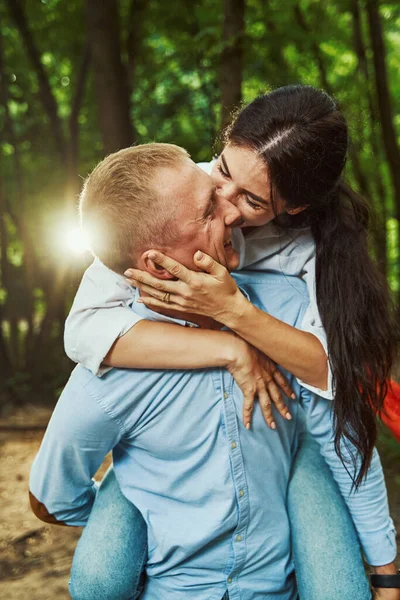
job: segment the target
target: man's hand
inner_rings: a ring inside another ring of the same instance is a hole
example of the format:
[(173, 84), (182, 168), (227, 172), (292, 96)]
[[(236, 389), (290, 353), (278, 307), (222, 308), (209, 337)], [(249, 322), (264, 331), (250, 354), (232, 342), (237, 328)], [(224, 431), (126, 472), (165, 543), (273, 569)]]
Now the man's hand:
[(256, 349), (248, 344), (239, 337), (235, 337), (233, 357), (227, 367), (244, 395), (243, 420), (246, 428), (250, 429), (255, 398), (257, 395), (266, 423), (270, 428), (275, 429), (276, 425), (272, 411), (272, 403), (274, 403), (282, 417), (288, 420), (292, 418), (288, 409), (283, 400), (281, 391), (288, 397), (295, 398), (293, 391), (287, 381), (273, 361), (264, 356)]

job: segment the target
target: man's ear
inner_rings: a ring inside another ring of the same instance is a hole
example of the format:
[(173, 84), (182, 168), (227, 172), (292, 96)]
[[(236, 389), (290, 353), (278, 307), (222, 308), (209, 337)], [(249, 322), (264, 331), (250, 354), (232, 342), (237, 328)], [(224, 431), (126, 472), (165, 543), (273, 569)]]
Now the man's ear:
[(174, 276), (161, 266), (156, 264), (149, 256), (150, 251), (146, 251), (141, 255), (140, 261), (143, 265), (143, 270), (149, 273), (153, 276), (157, 278), (165, 280), (170, 279), (174, 279)]
[(286, 210), (287, 214), (291, 215), (295, 215), (300, 213), (305, 210), (310, 206), (308, 205), (303, 206), (294, 208), (290, 208)]

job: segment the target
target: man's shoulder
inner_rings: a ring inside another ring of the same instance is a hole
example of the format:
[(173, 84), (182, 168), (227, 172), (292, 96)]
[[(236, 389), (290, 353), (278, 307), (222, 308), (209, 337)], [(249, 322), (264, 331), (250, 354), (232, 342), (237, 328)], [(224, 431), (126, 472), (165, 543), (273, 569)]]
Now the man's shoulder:
[(129, 423), (134, 423), (137, 419), (137, 414), (132, 414), (141, 409), (148, 400), (151, 387), (151, 381), (150, 372), (146, 372), (147, 378), (142, 370), (113, 369), (99, 378), (81, 365), (77, 365), (71, 374), (62, 394), (64, 404), (67, 399), (72, 397), (75, 403), (78, 397), (80, 404), (90, 406), (93, 401), (101, 410), (118, 423), (125, 421), (126, 413), (130, 414)]

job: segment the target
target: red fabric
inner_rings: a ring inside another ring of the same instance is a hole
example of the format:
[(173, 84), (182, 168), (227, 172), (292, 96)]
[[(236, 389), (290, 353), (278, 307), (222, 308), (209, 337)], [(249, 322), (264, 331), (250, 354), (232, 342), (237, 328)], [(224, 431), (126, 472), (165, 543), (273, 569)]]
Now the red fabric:
[(391, 380), (389, 385), (388, 392), (385, 398), (384, 409), (382, 412), (382, 420), (385, 424), (393, 433), (400, 443), (400, 385)]

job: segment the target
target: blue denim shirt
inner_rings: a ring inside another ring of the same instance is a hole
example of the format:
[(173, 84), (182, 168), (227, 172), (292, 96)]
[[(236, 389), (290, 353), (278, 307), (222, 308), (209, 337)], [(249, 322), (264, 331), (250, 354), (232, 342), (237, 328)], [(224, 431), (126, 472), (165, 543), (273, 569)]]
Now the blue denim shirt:
[[(100, 379), (82, 367), (76, 367), (57, 405), (32, 469), (30, 487), (32, 493), (57, 519), (71, 525), (85, 525), (97, 490), (92, 478), (107, 452), (112, 450), (115, 472), (122, 491), (140, 510), (148, 526), (149, 547), (147, 569), (148, 578), (143, 600), (220, 600), (227, 589), (231, 600), (276, 599), (291, 600), (296, 598), (293, 565), (291, 560), (289, 525), (286, 509), (286, 494), (291, 465), (302, 424), (298, 402), (286, 399), (294, 419), (288, 423), (276, 415), (277, 431), (270, 430), (265, 424), (259, 406), (255, 407), (251, 432), (245, 429), (241, 420), (243, 397), (229, 373), (222, 369), (179, 371), (112, 370)], [(299, 278), (259, 273), (241, 279), (256, 304), (293, 326), (300, 322), (309, 303), (305, 285)], [(290, 377), (296, 396), (301, 396), (298, 383)], [(153, 313), (142, 304), (140, 309), (153, 318)]]

